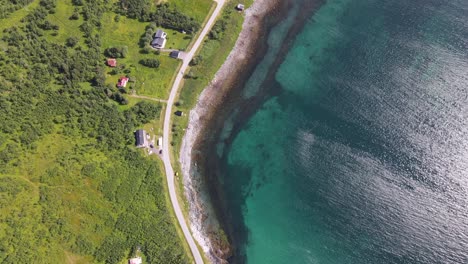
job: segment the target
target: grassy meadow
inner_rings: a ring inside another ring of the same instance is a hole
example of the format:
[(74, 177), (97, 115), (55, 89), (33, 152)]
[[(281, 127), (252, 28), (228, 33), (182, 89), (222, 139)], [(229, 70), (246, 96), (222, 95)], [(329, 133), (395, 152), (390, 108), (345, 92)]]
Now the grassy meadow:
[[(118, 23), (114, 21), (116, 14), (108, 12), (103, 15), (102, 44), (104, 48), (123, 46), (128, 46), (128, 53), (126, 57), (117, 59), (119, 65), (124, 65), (132, 71), (128, 75), (135, 78), (136, 82), (129, 84), (128, 88), (135, 90), (137, 94), (155, 97), (162, 99), (167, 99), (172, 80), (181, 61), (170, 58), (166, 52), (156, 56), (154, 53), (146, 54), (142, 53), (139, 43), (141, 36), (145, 33), (148, 23), (143, 23), (133, 19), (121, 17)], [(156, 58), (161, 62), (160, 67), (156, 69), (146, 67), (140, 64), (139, 61), (147, 58)], [(124, 73), (113, 75), (109, 74), (112, 69), (108, 66), (106, 69), (108, 73), (106, 82), (111, 85), (115, 85), (120, 77), (125, 75)], [(179, 47), (185, 47), (190, 42), (182, 37), (178, 39)], [(169, 38), (167, 46), (171, 40)], [(166, 30), (169, 36), (170, 33)], [(180, 33), (177, 35), (184, 35)]]
[(205, 19), (208, 12), (212, 6), (213, 5), (213, 1), (205, 0), (170, 0), (169, 3), (173, 5), (179, 10), (183, 13), (188, 15), (192, 17), (200, 23), (202, 23)]
[(0, 24), (0, 31), (2, 31), (7, 28), (17, 25), (20, 23), (22, 18), (26, 16), (28, 13), (39, 5), (39, 0), (34, 0), (33, 2), (14, 12), (9, 15), (8, 18), (4, 19), (0, 19), (1, 23)]
[[(118, 60), (119, 65), (124, 64), (135, 81), (129, 84), (137, 94), (166, 99), (180, 61), (169, 58), (167, 54), (142, 54), (139, 42), (149, 23), (128, 18), (113, 12), (115, 1), (83, 1), (83, 5), (74, 6), (71, 0), (42, 0), (43, 6), (37, 0), (9, 15), (8, 19), (0, 19), (0, 79), (4, 85), (0, 87), (0, 181), (0, 263), (125, 263), (139, 246), (145, 263), (191, 263), (191, 255), (174, 218), (167, 194), (167, 188), (161, 162), (153, 156), (148, 158), (143, 150), (135, 149), (133, 131), (142, 127), (160, 136), (164, 104), (126, 96), (129, 104), (119, 105), (106, 93), (107, 85), (113, 86), (124, 73), (112, 75), (110, 68), (104, 66), (105, 61), (104, 50), (112, 46), (128, 46), (127, 57)], [(170, 2), (187, 15), (202, 22), (213, 4), (210, 0), (194, 1), (175, 0)], [(165, 30), (168, 34), (167, 48), (185, 49), (191, 41), (187, 36), (174, 30)], [(158, 69), (143, 67), (138, 61), (146, 58), (156, 58), (162, 63)], [(90, 20), (93, 36), (86, 36), (81, 26)], [(78, 43), (74, 46), (64, 45), (70, 37), (77, 37)], [(59, 27), (51, 30), (43, 28), (46, 21)], [(105, 68), (104, 81), (100, 80), (98, 69)], [(76, 9), (80, 13), (77, 20), (69, 20)], [(32, 36), (38, 45), (32, 45), (28, 39)], [(86, 11), (89, 19), (84, 19)]]

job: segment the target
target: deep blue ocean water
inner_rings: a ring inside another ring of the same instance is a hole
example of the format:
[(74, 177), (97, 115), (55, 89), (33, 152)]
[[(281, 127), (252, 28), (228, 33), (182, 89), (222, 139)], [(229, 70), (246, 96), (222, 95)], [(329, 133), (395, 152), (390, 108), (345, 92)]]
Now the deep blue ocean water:
[[(224, 154), (223, 187), (226, 193), (229, 207), (238, 227), (247, 230), (247, 239), (238, 246), (248, 263), (468, 263), (468, 0), (329, 0), (314, 13), (297, 37), (275, 76), (275, 88), (279, 84), (281, 89), (263, 103), (244, 125)], [(280, 28), (270, 34), (285, 34)], [(248, 85), (256, 85), (260, 82), (251, 81)]]

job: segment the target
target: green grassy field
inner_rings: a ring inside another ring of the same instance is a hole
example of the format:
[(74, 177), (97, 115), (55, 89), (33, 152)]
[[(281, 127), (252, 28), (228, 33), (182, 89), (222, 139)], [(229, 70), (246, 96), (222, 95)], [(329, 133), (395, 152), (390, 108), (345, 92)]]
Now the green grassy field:
[(176, 7), (179, 11), (192, 17), (200, 23), (202, 23), (206, 17), (207, 14), (211, 7), (214, 3), (210, 0), (169, 0), (171, 1), (166, 1), (168, 2)]
[(84, 21), (81, 15), (78, 20), (69, 20), (70, 16), (74, 13), (74, 7), (71, 3), (71, 0), (60, 0), (62, 1), (57, 1), (56, 12), (48, 15), (49, 21), (59, 26), (58, 34), (54, 37), (50, 31), (47, 35), (48, 40), (60, 43), (65, 43), (66, 39), (73, 36), (81, 40), (81, 44), (83, 44), (83, 38), (81, 37), (82, 33), (79, 27)]

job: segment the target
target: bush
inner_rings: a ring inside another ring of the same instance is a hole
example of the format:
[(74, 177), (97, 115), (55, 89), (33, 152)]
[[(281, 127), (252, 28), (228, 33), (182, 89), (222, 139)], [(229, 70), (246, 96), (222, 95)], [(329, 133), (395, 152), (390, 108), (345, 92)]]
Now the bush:
[(139, 63), (147, 67), (153, 68), (157, 68), (161, 65), (160, 64), (159, 60), (155, 59), (141, 59)]
[(127, 46), (124, 46), (120, 47), (110, 47), (105, 50), (105, 52), (104, 52), (107, 57), (116, 58), (125, 58), (127, 55), (128, 51), (128, 47)]
[(218, 20), (214, 25), (209, 34), (209, 38), (212, 39), (219, 39), (226, 29), (227, 25), (227, 22), (224, 20)]
[(200, 55), (195, 56), (190, 62), (189, 65), (191, 66), (195, 66), (199, 64), (203, 61), (203, 57)]

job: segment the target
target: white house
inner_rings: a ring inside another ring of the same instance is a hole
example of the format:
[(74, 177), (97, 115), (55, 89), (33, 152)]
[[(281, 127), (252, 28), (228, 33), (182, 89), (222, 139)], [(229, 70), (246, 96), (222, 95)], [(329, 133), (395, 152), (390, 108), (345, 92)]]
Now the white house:
[(136, 258), (129, 259), (129, 264), (142, 264), (142, 258), (140, 257), (134, 257)]
[(167, 33), (160, 29), (158, 29), (155, 34), (154, 37), (154, 38), (151, 43), (151, 45), (153, 48), (162, 49), (164, 48), (167, 40), (166, 37), (167, 37)]

